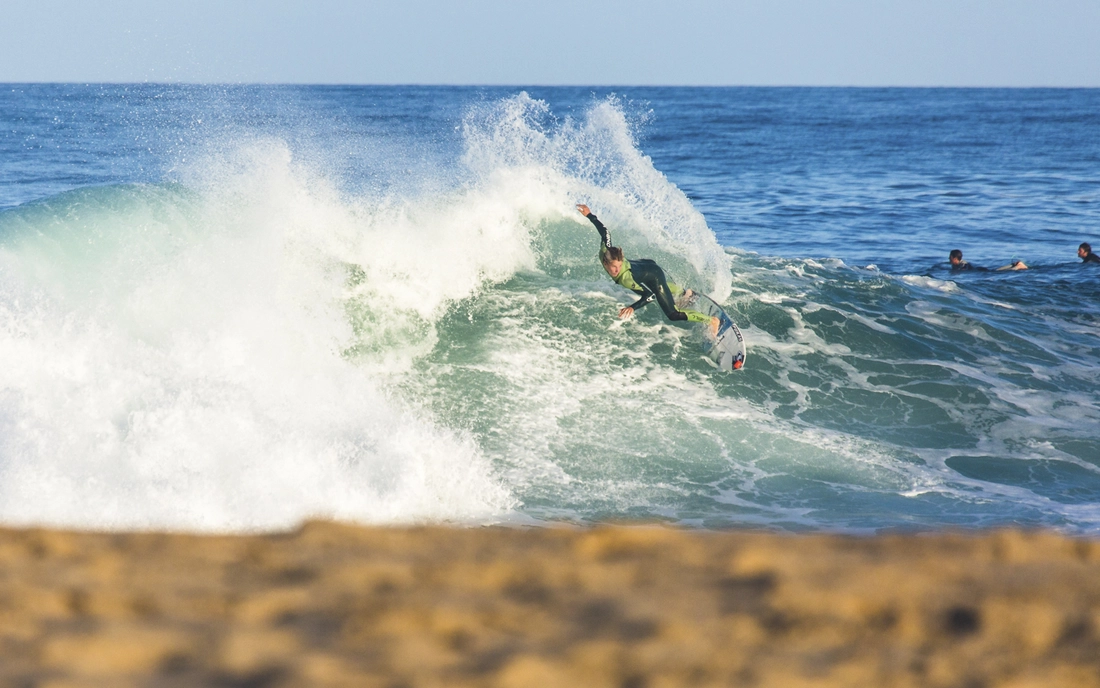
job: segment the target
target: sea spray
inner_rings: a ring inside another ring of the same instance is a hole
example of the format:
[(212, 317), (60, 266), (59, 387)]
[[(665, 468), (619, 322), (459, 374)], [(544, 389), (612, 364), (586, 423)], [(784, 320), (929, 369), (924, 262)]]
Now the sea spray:
[(654, 165), (639, 149), (633, 130), (635, 124), (627, 120), (620, 102), (614, 98), (593, 103), (580, 120), (552, 118), (546, 103), (522, 94), (472, 110), (463, 123), (467, 147), (462, 161), (481, 178), (516, 178), (539, 179), (552, 198), (561, 197), (557, 208), (571, 209), (572, 202), (585, 202), (622, 233), (621, 243), (631, 249), (658, 253), (666, 267), (699, 280), (699, 287), (723, 301), (730, 293), (729, 257), (719, 246), (701, 214), (693, 208), (689, 200)]

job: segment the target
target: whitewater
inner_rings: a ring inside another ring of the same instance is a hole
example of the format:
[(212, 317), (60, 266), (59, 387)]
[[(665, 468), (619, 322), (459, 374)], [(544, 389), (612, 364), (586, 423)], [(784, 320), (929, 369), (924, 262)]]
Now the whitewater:
[[(807, 89), (543, 89), (8, 85), (0, 103), (0, 524), (230, 532), (279, 529), (316, 516), (375, 524), (664, 522), (694, 528), (755, 527), (852, 532), (1018, 524), (1094, 534), (1100, 522), (1099, 270), (1075, 264), (1076, 241), (1100, 238), (1100, 123), (1097, 93)], [(733, 375), (719, 374), (702, 360), (698, 332), (666, 321), (655, 306), (624, 323), (613, 316), (634, 297), (608, 280), (597, 260), (598, 236), (573, 205), (591, 205), (628, 256), (655, 258), (676, 282), (709, 293), (739, 322), (750, 348), (749, 367)], [(978, 264), (1026, 255), (1028, 272), (951, 274), (944, 262), (957, 243)]]

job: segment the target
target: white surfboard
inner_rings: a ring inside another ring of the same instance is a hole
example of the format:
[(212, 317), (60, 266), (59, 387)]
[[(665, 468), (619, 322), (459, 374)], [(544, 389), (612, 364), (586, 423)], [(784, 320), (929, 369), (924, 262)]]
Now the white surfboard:
[(743, 367), (747, 354), (747, 350), (742, 333), (725, 311), (714, 301), (705, 295), (694, 292), (690, 295), (677, 301), (677, 308), (694, 310), (718, 318), (720, 323), (716, 337), (712, 335), (710, 327), (704, 325), (704, 337), (703, 348), (705, 359), (719, 369), (728, 372), (739, 370)]

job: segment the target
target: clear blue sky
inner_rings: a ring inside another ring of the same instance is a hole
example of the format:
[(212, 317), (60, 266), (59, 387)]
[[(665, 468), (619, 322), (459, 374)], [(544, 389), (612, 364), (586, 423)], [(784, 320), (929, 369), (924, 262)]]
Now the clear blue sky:
[(299, 0), (0, 0), (0, 82), (138, 82), (142, 81), (377, 84), (636, 85), (1100, 86), (1100, 0), (464, 0)]

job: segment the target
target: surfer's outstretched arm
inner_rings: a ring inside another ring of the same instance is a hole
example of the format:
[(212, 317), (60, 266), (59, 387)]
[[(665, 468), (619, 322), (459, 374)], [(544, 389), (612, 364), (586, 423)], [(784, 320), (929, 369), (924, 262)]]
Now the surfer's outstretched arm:
[(620, 311), (620, 318), (627, 317), (646, 305), (655, 300), (656, 296), (653, 292), (648, 290), (643, 294), (639, 300), (629, 306), (626, 307)]
[(597, 217), (590, 210), (585, 204), (578, 204), (577, 209), (593, 223), (600, 235), (603, 246), (606, 250), (612, 248), (612, 244), (609, 231)]

